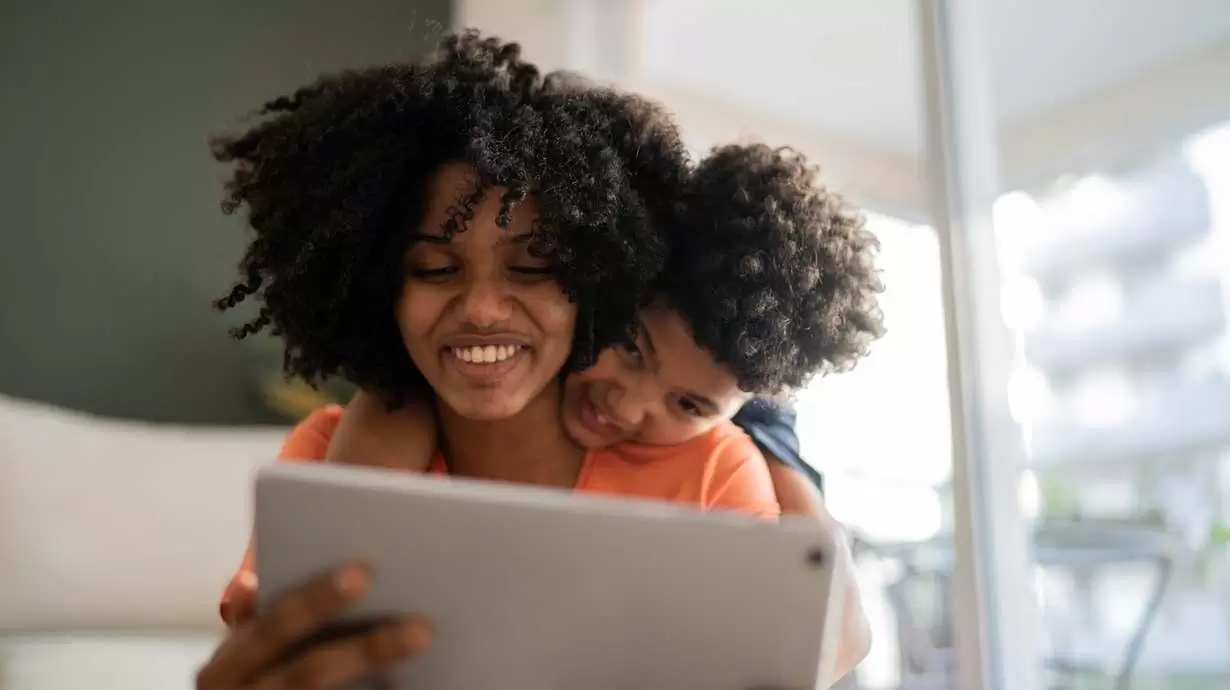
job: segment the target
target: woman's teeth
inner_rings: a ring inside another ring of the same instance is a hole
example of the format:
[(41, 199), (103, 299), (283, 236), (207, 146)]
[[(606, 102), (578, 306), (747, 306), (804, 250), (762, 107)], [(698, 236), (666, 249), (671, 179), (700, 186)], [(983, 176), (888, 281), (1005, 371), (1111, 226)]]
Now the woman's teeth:
[(522, 347), (521, 345), (488, 345), (457, 348), (451, 348), (452, 352), (456, 358), (469, 363), (489, 364), (504, 361), (517, 354)]

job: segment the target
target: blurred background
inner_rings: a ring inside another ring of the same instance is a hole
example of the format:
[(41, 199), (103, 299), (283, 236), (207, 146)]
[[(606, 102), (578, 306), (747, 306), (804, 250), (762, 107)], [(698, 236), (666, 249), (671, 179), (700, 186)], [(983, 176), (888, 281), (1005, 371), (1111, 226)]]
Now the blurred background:
[[(451, 28), (473, 26), (520, 42), (543, 68), (570, 67), (660, 99), (675, 112), (698, 157), (714, 144), (750, 138), (794, 146), (822, 166), (826, 182), (863, 207), (883, 246), (888, 335), (854, 372), (817, 381), (797, 399), (804, 454), (825, 474), (827, 505), (852, 531), (876, 643), (851, 688), (944, 688), (962, 685), (962, 669), (1011, 650), (1038, 672), (1028, 685), (1049, 688), (1222, 688), (1230, 686), (1230, 2), (1226, 0), (765, 0), (400, 0), (213, 2), (188, 8), (135, 0), (53, 3), (7, 0), (0, 9), (0, 198), (0, 490), (0, 554), (0, 582), (17, 583), (0, 596), (0, 688), (66, 687), (66, 665), (129, 688), (153, 666), (171, 674), (200, 653), (195, 630), (210, 618), (183, 599), (214, 595), (247, 516), (233, 516), (223, 539), (185, 522), (173, 526), (199, 538), (189, 556), (216, 547), (218, 570), (164, 571), (165, 550), (116, 547), (126, 560), (188, 584), (109, 590), (110, 602), (61, 596), (66, 587), (101, 588), (90, 568), (66, 576), (60, 558), (90, 540), (71, 532), (111, 521), (144, 530), (150, 514), (99, 518), (114, 503), (59, 487), (154, 468), (179, 491), (217, 483), (216, 450), (241, 448), (254, 460), (276, 444), (280, 424), (318, 401), (310, 392), (281, 380), (271, 343), (234, 344), (208, 303), (227, 289), (246, 236), (218, 211), (221, 172), (207, 154), (206, 135), (231, 128), (260, 103), (325, 71), (417, 56)], [(984, 126), (963, 144), (967, 157), (992, 163), (956, 186), (962, 225), (940, 206), (945, 141), (935, 135), (944, 81), (931, 53), (959, 33), (983, 51), (958, 51), (948, 73), (961, 113), (984, 113)], [(80, 468), (100, 447), (123, 448), (124, 468)], [(960, 586), (962, 568), (989, 578), (990, 605)], [(161, 611), (137, 614), (122, 598), (164, 597)], [(983, 655), (960, 652), (961, 629), (987, 638)], [(928, 12), (938, 7), (949, 33), (928, 44)], [(177, 473), (156, 458), (193, 456), (193, 469)], [(964, 304), (978, 305), (969, 323), (953, 315)], [(965, 538), (960, 526), (973, 519), (982, 536)], [(962, 612), (978, 609), (978, 625), (962, 627)], [(954, 346), (953, 324), (963, 324), (964, 352)], [(978, 392), (953, 400), (954, 384)], [(217, 493), (246, 502), (243, 488)], [(994, 194), (971, 194), (980, 181)]]

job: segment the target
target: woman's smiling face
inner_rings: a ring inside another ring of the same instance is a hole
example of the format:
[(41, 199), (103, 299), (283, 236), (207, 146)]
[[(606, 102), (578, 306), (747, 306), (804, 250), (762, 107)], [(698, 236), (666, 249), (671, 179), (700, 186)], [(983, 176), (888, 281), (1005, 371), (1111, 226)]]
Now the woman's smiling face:
[(553, 280), (547, 262), (530, 252), (530, 240), (537, 212), (532, 196), (514, 206), (510, 224), (503, 229), (496, 224), (504, 188), (491, 188), (472, 206), (473, 214), (464, 229), (447, 238), (441, 228), (456, 211), (460, 200), (473, 195), (477, 178), (469, 164), (455, 163), (441, 167), (430, 181), (426, 211), (406, 256), (406, 277), (397, 309), (397, 320), (406, 351), (442, 401), (462, 417), (490, 422), (515, 415), (557, 378), (571, 351), (577, 310)]
[(640, 311), (641, 326), (635, 346), (628, 348), (609, 348), (603, 351), (593, 367), (570, 376), (566, 379), (562, 416), (569, 435), (582, 446), (596, 448), (618, 443), (636, 443), (650, 445), (673, 445), (700, 435), (719, 423), (732, 417), (751, 396), (739, 388), (735, 377), (694, 342), (687, 321), (677, 312), (658, 301)]

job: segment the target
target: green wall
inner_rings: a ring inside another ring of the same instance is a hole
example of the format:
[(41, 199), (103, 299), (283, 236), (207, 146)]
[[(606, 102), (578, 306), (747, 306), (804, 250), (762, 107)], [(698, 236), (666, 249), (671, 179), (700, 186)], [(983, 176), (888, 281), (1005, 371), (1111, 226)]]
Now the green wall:
[(53, 2), (6, 0), (0, 12), (0, 392), (115, 416), (190, 422), (246, 422), (267, 418), (256, 394), (252, 349), (230, 340), (225, 330), (237, 321), (212, 312), (209, 301), (228, 290), (247, 236), (239, 220), (223, 217), (218, 207), (224, 170), (209, 158), (208, 134), (231, 129), (264, 100), (290, 90), (321, 72), (416, 56), (432, 46), (450, 22), (448, 0), (258, 0), (185, 3), (132, 0)]

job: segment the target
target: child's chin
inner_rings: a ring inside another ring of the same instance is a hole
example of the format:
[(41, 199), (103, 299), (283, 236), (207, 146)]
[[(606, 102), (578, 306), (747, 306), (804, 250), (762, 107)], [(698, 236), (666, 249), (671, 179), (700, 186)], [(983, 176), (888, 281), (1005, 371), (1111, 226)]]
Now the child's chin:
[(571, 440), (579, 446), (587, 450), (598, 450), (615, 444), (616, 442), (609, 439), (600, 438), (592, 432), (587, 429), (576, 418), (569, 418), (565, 423), (566, 431)]

